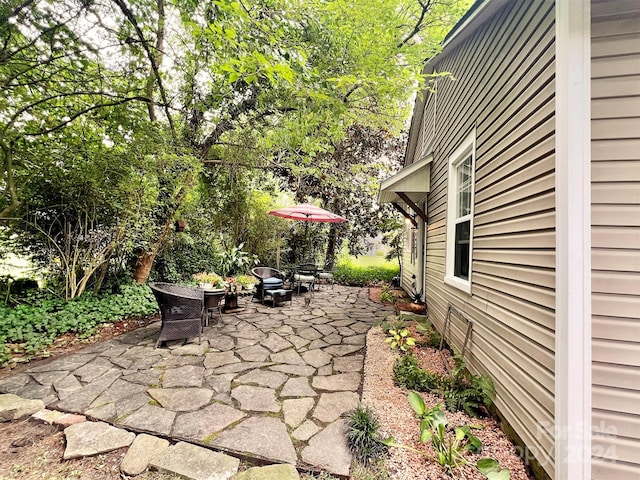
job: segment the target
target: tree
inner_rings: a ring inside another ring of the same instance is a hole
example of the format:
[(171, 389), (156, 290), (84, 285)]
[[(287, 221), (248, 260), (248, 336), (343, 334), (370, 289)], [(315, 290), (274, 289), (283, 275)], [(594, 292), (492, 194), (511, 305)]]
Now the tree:
[[(118, 237), (119, 248), (136, 254), (134, 277), (144, 283), (156, 257), (173, 237), (173, 223), (200, 180), (198, 162), (207, 166), (209, 174), (221, 179), (245, 179), (244, 169), (264, 169), (286, 178), (314, 178), (318, 160), (330, 169), (334, 151), (353, 124), (397, 135), (409, 111), (408, 93), (423, 82), (420, 70), (423, 58), (434, 52), (441, 35), (425, 34), (425, 28), (449, 23), (462, 11), (455, 0), (337, 0), (333, 2), (293, 0), (177, 0), (167, 5), (164, 0), (25, 1), (11, 0), (0, 6), (0, 150), (3, 167), (0, 179), (0, 218), (34, 216), (36, 205), (44, 212), (60, 213), (37, 194), (43, 177), (29, 181), (35, 158), (47, 158), (49, 170), (81, 172), (75, 163), (80, 158), (90, 163), (94, 151), (127, 162), (118, 149), (145, 160), (139, 167), (148, 180), (151, 206), (137, 217), (135, 233)], [(249, 208), (246, 183), (236, 182), (235, 193), (225, 203), (245, 213)], [(94, 234), (113, 227), (104, 208), (91, 224)], [(91, 137), (95, 150), (78, 153), (74, 132)], [(248, 236), (247, 223), (237, 222), (231, 238), (238, 245)], [(60, 144), (52, 150), (74, 152), (54, 158), (44, 151), (56, 140)], [(135, 195), (123, 177), (123, 186), (111, 185), (114, 191)], [(87, 207), (76, 195), (71, 211), (81, 212)]]

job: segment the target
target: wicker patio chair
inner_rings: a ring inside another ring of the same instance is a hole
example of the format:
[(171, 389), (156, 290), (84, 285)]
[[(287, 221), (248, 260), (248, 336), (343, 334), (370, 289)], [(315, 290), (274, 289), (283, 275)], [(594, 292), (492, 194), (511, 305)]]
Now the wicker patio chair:
[(252, 273), (259, 281), (255, 288), (254, 299), (257, 298), (260, 302), (264, 304), (265, 295), (265, 291), (283, 289), (286, 278), (284, 273), (276, 269), (270, 267), (266, 267), (256, 267), (251, 270)]
[(200, 289), (168, 283), (151, 283), (150, 286), (160, 307), (162, 321), (160, 334), (156, 343), (156, 348), (164, 341), (190, 338), (197, 336), (200, 344), (204, 315), (204, 291)]

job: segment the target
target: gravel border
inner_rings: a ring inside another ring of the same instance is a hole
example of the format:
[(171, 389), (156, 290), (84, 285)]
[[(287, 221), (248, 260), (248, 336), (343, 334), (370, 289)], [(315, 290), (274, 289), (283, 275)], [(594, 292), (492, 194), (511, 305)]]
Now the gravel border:
[[(370, 408), (380, 423), (380, 434), (385, 437), (392, 435), (395, 441), (427, 453), (433, 454), (430, 444), (419, 444), (419, 423), (407, 400), (408, 391), (395, 385), (393, 378), (393, 365), (399, 354), (384, 343), (385, 335), (380, 326), (368, 331), (362, 397), (362, 403)], [(473, 418), (461, 412), (452, 413), (445, 411), (449, 424), (457, 426), (475, 424), (484, 427), (473, 432), (483, 443), (482, 455), (471, 455), (467, 457), (471, 462), (484, 457), (491, 457), (497, 460), (502, 468), (510, 468), (512, 480), (533, 480), (519, 455), (518, 450), (501, 429), (494, 418)], [(451, 480), (440, 465), (420, 454), (401, 448), (392, 447), (389, 451), (387, 466), (390, 480)], [(440, 352), (429, 348), (414, 349), (422, 369), (443, 373), (445, 368)], [(463, 469), (464, 478), (471, 480), (482, 480), (487, 478), (468, 464)], [(444, 402), (442, 398), (430, 393), (421, 393), (426, 405), (431, 407)]]

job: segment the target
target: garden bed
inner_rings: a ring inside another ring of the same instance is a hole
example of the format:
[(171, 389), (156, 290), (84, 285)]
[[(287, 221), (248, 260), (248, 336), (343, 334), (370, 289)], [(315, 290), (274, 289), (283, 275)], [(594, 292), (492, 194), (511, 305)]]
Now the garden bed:
[[(418, 453), (402, 448), (390, 447), (387, 467), (390, 480), (450, 479), (441, 466), (427, 457), (435, 454), (430, 442), (420, 443), (419, 421), (407, 400), (409, 391), (394, 384), (393, 365), (399, 357), (398, 350), (392, 350), (385, 341), (387, 337), (381, 327), (375, 327), (367, 334), (367, 350), (362, 398), (364, 405), (369, 407), (379, 422), (381, 437), (392, 436), (396, 442), (418, 450), (424, 454)], [(449, 426), (477, 425), (482, 428), (473, 430), (473, 434), (482, 441), (483, 446), (481, 454), (464, 453), (470, 463), (462, 467), (456, 478), (485, 479), (471, 464), (481, 458), (490, 457), (498, 461), (501, 468), (509, 468), (512, 480), (529, 480), (533, 479), (520, 456), (519, 451), (501, 430), (496, 420), (490, 417), (478, 418), (470, 416), (462, 412), (451, 412), (444, 410)], [(433, 348), (422, 346), (417, 346), (412, 349), (418, 360), (420, 368), (435, 373), (445, 374), (445, 361), (452, 362), (448, 351), (443, 354)], [(443, 398), (433, 393), (420, 393), (428, 409), (444, 403)], [(412, 335), (419, 336), (412, 327)]]

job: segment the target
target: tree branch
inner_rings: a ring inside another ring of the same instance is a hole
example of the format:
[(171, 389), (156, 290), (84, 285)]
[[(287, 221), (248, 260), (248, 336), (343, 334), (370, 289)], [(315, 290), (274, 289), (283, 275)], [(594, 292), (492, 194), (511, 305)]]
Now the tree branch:
[(421, 7), (421, 11), (418, 19), (412, 30), (397, 46), (398, 49), (400, 49), (416, 35), (420, 32), (426, 15), (428, 11), (431, 6), (432, 0), (427, 0), (423, 2), (423, 0), (418, 0), (418, 2)]
[(127, 19), (134, 28), (144, 50), (151, 65), (151, 68), (159, 89), (165, 112), (173, 138), (177, 139), (175, 128), (171, 114), (169, 110), (167, 97), (159, 70), (158, 64), (154, 56), (134, 15), (124, 2), (124, 0), (113, 0), (115, 4), (119, 7)]

